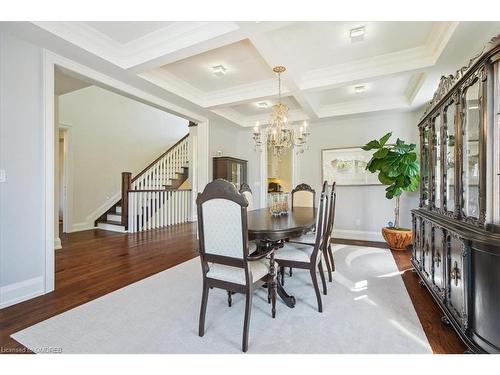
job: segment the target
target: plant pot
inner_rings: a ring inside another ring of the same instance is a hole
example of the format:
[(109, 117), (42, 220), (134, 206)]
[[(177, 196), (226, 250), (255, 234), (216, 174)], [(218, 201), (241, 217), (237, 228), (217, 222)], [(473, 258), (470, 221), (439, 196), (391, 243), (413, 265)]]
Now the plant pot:
[(401, 228), (397, 229), (385, 227), (386, 228), (382, 228), (382, 234), (390, 249), (399, 251), (406, 250), (411, 243), (413, 238), (413, 234), (412, 230)]

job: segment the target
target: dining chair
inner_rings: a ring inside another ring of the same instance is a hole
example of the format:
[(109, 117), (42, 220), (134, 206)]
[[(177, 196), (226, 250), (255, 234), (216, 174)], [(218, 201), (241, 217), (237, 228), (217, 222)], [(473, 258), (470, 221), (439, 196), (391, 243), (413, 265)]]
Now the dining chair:
[(258, 284), (267, 283), (268, 293), (268, 302), (272, 302), (273, 318), (275, 313), (276, 295), (276, 281), (272, 257), (270, 261), (265, 258), (271, 255), (274, 249), (270, 248), (255, 255), (250, 254), (257, 249), (256, 243), (248, 241), (247, 222), (247, 210), (248, 202), (236, 189), (234, 185), (227, 181), (218, 179), (207, 184), (203, 192), (197, 196), (199, 249), (203, 275), (203, 288), (199, 322), (199, 337), (204, 336), (206, 314), (209, 290), (213, 288), (225, 289), (228, 293), (229, 305), (231, 305), (231, 294), (241, 293), (246, 295), (242, 345), (243, 353), (248, 350), (249, 327), (253, 292)]
[(311, 207), (315, 208), (315, 190), (311, 188), (308, 184), (302, 183), (294, 188), (291, 192), (291, 203), (292, 209), (295, 207)]
[[(292, 210), (294, 207), (311, 207), (315, 208), (315, 190), (311, 188), (311, 186), (305, 183), (301, 183), (294, 188), (291, 192), (291, 200)], [(312, 240), (309, 238), (307, 241), (314, 241), (314, 237), (316, 228), (315, 227), (308, 233), (312, 236)], [(282, 284), (284, 284), (284, 269), (280, 269), (281, 279)], [(289, 276), (291, 277), (293, 273), (293, 269), (291, 267), (289, 270)], [(324, 193), (327, 184), (323, 184), (322, 193)]]
[[(323, 249), (323, 254), (327, 268), (329, 278), (329, 282), (333, 282), (332, 274), (335, 270), (335, 266), (331, 244), (332, 233), (334, 224), (336, 203), (336, 182), (334, 181), (330, 190), (328, 203), (328, 207), (326, 217), (324, 235)], [(294, 243), (305, 244), (313, 247), (315, 238), (313, 233), (307, 233), (299, 237), (291, 238), (289, 242)], [(325, 181), (323, 185), (323, 190), (324, 192), (327, 181)]]
[(275, 255), (275, 260), (282, 270), (286, 267), (309, 270), (317, 300), (318, 307), (318, 311), (322, 313), (322, 302), (317, 277), (317, 271), (319, 271), (323, 289), (323, 294), (327, 295), (326, 283), (322, 263), (322, 249), (324, 238), (323, 234), (324, 230), (324, 225), (326, 218), (326, 207), (327, 195), (323, 192), (320, 199), (319, 208), (317, 214), (315, 240), (313, 247), (308, 244), (284, 242), (283, 247), (278, 250)]
[(246, 183), (242, 183), (239, 191), (247, 200), (248, 201), (248, 205), (247, 209), (248, 211), (252, 211), (254, 208), (253, 195), (250, 186)]

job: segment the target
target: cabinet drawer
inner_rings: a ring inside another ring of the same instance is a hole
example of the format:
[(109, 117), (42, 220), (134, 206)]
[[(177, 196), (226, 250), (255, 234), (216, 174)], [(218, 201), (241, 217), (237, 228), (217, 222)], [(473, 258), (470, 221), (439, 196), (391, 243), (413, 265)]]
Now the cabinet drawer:
[(450, 310), (455, 317), (457, 321), (463, 328), (467, 328), (466, 293), (466, 288), (465, 284), (466, 280), (465, 267), (465, 259), (467, 256), (467, 245), (464, 239), (453, 233), (449, 233), (447, 236), (447, 248), (448, 256), (446, 270), (447, 297), (446, 302)]

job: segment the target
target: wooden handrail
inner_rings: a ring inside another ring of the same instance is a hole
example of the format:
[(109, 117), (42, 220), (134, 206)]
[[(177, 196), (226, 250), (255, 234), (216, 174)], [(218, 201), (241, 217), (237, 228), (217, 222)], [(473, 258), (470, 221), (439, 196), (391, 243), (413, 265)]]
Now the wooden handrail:
[(182, 138), (178, 141), (166, 151), (163, 153), (138, 174), (134, 177), (132, 178), (131, 182), (135, 181), (144, 174), (155, 164), (159, 161), (167, 154), (173, 149), (186, 139), (189, 137), (189, 133)]

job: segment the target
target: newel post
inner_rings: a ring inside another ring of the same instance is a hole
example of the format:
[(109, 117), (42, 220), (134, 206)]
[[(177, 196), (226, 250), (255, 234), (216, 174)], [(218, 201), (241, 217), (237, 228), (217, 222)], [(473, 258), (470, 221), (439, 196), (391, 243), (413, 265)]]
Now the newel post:
[(122, 172), (122, 195), (121, 199), (122, 203), (121, 216), (121, 225), (128, 229), (128, 193), (131, 188), (131, 173), (129, 172)]

